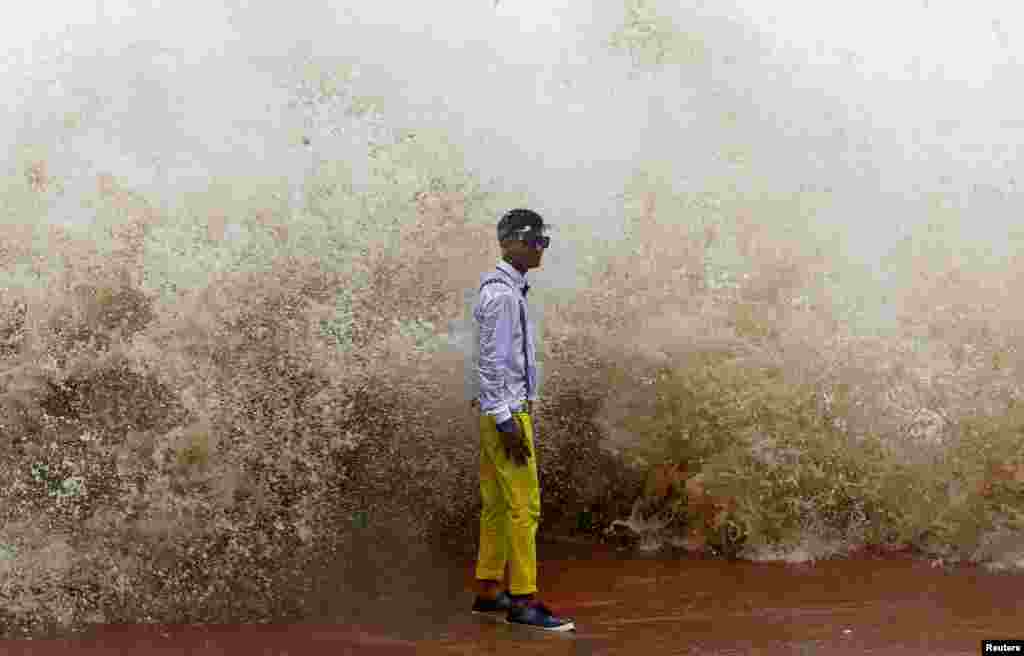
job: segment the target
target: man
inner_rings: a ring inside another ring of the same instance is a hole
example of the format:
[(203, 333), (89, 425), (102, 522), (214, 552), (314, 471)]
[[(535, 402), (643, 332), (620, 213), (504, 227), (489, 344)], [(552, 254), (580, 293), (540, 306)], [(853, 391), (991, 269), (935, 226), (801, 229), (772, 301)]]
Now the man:
[[(479, 613), (507, 613), (505, 621), (553, 631), (575, 630), (573, 621), (557, 617), (536, 598), (536, 533), (540, 516), (540, 493), (533, 445), (532, 402), (537, 400), (535, 347), (526, 316), (527, 270), (537, 268), (551, 239), (542, 234), (549, 228), (538, 214), (528, 209), (513, 209), (502, 217), (496, 230), (503, 256), (496, 269), (483, 275), (473, 315), (479, 329), (479, 360), (478, 364), (481, 448), (480, 459), (480, 486), (482, 501), (480, 541), (476, 573), (478, 592), (472, 611)], [(509, 592), (499, 590), (508, 563), (510, 583)]]

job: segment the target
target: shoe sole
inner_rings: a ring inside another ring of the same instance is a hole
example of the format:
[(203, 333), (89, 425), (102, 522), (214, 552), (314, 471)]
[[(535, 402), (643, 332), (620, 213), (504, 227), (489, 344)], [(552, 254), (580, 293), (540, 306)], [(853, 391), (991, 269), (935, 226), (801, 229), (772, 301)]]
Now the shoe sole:
[(574, 622), (570, 622), (556, 627), (547, 627), (524, 623), (510, 621), (505, 618), (505, 623), (510, 625), (521, 626), (532, 629), (553, 632), (568, 632), (570, 631), (575, 632), (576, 630)]

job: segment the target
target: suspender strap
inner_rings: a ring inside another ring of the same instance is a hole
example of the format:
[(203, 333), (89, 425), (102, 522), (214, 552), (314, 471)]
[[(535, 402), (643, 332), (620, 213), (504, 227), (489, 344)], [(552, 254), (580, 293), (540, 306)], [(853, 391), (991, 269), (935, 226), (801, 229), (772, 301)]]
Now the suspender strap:
[[(523, 334), (523, 345), (524, 365), (526, 377), (527, 401), (531, 395), (531, 383), (529, 373), (529, 366), (527, 348), (527, 332), (525, 316), (525, 307), (520, 303), (520, 311), (521, 327)], [(493, 283), (499, 283), (514, 287), (511, 283), (506, 280), (500, 278), (496, 278), (485, 281), (481, 286), (480, 291), (486, 286)]]

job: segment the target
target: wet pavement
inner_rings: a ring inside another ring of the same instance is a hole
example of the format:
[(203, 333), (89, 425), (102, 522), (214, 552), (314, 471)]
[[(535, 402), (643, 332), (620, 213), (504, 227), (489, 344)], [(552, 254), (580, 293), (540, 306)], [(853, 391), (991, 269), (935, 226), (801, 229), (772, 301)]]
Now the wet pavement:
[[(557, 559), (549, 546), (539, 576), (546, 600), (557, 613), (573, 617), (579, 630), (573, 635), (550, 635), (501, 624), (453, 623), (447, 634), (419, 642), (418, 654), (522, 653), (529, 654), (792, 654), (835, 653), (906, 654), (978, 654), (982, 639), (1024, 638), (1024, 575), (990, 573), (979, 567), (936, 568), (926, 559), (903, 555), (822, 561), (812, 564), (756, 563), (701, 559), (668, 560), (626, 559), (611, 551), (593, 551), (588, 559), (564, 553)], [(472, 584), (471, 568), (465, 582), (468, 590)]]
[(184, 627), (97, 627), (91, 635), (71, 641), (0, 643), (3, 654), (235, 654), (542, 654), (978, 654), (982, 639), (1024, 638), (1024, 575), (991, 573), (977, 567), (936, 568), (926, 559), (903, 554), (822, 561), (812, 564), (755, 563), (693, 558), (643, 558), (602, 547), (548, 544), (539, 546), (541, 598), (558, 613), (575, 619), (578, 629), (575, 633), (546, 633), (471, 615), (473, 564), (470, 558), (446, 564), (435, 559), (405, 571), (423, 573), (387, 588), (378, 587), (358, 601), (358, 613), (349, 599), (323, 600), (324, 616), (303, 624)]

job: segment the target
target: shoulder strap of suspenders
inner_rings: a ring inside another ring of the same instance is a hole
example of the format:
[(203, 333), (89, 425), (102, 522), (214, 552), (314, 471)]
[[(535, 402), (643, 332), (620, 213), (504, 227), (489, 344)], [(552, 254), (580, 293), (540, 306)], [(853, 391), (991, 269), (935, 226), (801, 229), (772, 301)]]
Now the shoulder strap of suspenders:
[(493, 283), (499, 283), (504, 284), (510, 287), (514, 286), (506, 280), (498, 278), (494, 278), (496, 279), (491, 279), (484, 282), (480, 288), (480, 292), (486, 286)]

